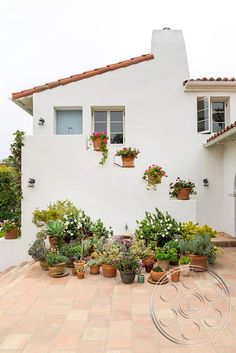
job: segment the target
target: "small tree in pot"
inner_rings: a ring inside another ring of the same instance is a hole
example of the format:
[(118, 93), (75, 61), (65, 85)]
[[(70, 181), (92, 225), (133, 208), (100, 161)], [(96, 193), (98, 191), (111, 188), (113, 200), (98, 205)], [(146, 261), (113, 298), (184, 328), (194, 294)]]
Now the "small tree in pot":
[(121, 258), (113, 262), (115, 267), (120, 273), (121, 278), (123, 283), (128, 284), (129, 284), (133, 283), (137, 271), (140, 266), (140, 262), (136, 259), (131, 256), (127, 255), (129, 256), (124, 256)]
[(48, 270), (48, 267), (45, 260), (47, 255), (49, 251), (49, 249), (47, 248), (45, 243), (44, 240), (40, 239), (36, 239), (30, 247), (28, 251), (28, 253), (35, 261), (39, 261), (41, 266), (42, 270)]

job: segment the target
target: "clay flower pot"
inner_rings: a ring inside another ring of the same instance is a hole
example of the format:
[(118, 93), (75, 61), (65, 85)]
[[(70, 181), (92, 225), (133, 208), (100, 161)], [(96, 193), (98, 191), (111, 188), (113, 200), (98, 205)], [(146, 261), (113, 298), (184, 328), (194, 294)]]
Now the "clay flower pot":
[(168, 271), (169, 269), (169, 261), (162, 260), (158, 260), (158, 266), (160, 266), (164, 271)]
[(57, 241), (57, 239), (53, 237), (49, 237), (49, 241), (50, 247), (52, 250), (56, 249)]
[(6, 234), (5, 232), (4, 238), (8, 240), (15, 239), (17, 239), (18, 235), (18, 230), (16, 227), (15, 229), (11, 229), (13, 230), (7, 232)]
[(159, 282), (160, 278), (162, 282), (163, 281), (166, 279), (165, 272), (166, 271), (160, 272), (158, 272), (151, 270), (150, 274), (152, 281), (157, 282)]
[(93, 145), (94, 151), (101, 151), (101, 147), (102, 139), (99, 137), (95, 138), (93, 141)]
[(208, 266), (208, 256), (202, 256), (190, 254), (188, 255), (191, 260), (191, 262), (190, 264), (195, 266), (199, 266), (201, 268), (191, 268), (196, 272), (202, 272), (206, 270)]
[(49, 274), (53, 276), (56, 275), (60, 275), (64, 273), (65, 269), (66, 263), (59, 263), (61, 264), (57, 264), (52, 267), (47, 268), (49, 269)]
[(83, 272), (77, 272), (77, 275), (78, 279), (84, 279), (85, 273)]
[(172, 282), (179, 282), (180, 276), (180, 270), (177, 266), (176, 268), (173, 268), (171, 274), (171, 278)]
[(122, 166), (126, 168), (130, 168), (134, 167), (134, 157), (128, 156), (126, 157), (122, 157)]
[(132, 272), (128, 273), (130, 272), (120, 272), (120, 275), (123, 283), (126, 284), (130, 284), (134, 282), (135, 276), (136, 274)]
[(83, 270), (86, 263), (84, 260), (78, 260), (80, 261), (75, 261), (73, 262), (75, 270)]
[(143, 265), (144, 264), (146, 272), (149, 273), (150, 273), (150, 272), (152, 269), (154, 265), (154, 258), (148, 257), (150, 258), (146, 258), (142, 260)]
[(91, 266), (90, 269), (90, 274), (93, 275), (98, 275), (100, 272), (100, 265), (93, 265), (95, 266)]
[(111, 278), (116, 277), (117, 273), (117, 269), (113, 266), (108, 264), (103, 264), (102, 266), (103, 276), (109, 278)]
[(191, 189), (189, 188), (181, 188), (183, 189), (179, 189), (176, 194), (176, 198), (179, 200), (189, 200), (190, 196)]
[(42, 270), (47, 271), (48, 270), (48, 266), (46, 262), (44, 261), (40, 261), (40, 265)]
[(190, 265), (188, 264), (184, 265), (180, 265), (180, 266), (181, 272), (180, 270), (181, 274), (181, 275), (185, 276), (189, 276), (190, 272)]

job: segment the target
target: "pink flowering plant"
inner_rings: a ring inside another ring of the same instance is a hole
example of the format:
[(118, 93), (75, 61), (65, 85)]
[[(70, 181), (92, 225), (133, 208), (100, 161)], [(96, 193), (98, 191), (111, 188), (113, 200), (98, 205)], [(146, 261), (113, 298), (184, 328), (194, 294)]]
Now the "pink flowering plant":
[(169, 193), (172, 198), (176, 198), (179, 190), (185, 188), (190, 189), (190, 194), (196, 194), (195, 188), (195, 184), (192, 182), (188, 180), (188, 181), (181, 179), (179, 178), (181, 177), (177, 177), (176, 181), (174, 183), (170, 183), (170, 189)]
[(153, 164), (154, 165), (150, 165), (145, 171), (143, 177), (144, 180), (147, 181), (147, 189), (149, 190), (151, 189), (156, 190), (156, 186), (161, 183), (162, 179), (162, 177), (167, 177), (167, 175), (165, 171), (163, 170), (161, 166)]
[(94, 140), (100, 139), (101, 141), (100, 150), (102, 153), (102, 158), (100, 162), (99, 163), (100, 165), (104, 165), (108, 157), (108, 153), (107, 142), (109, 138), (107, 135), (107, 132), (95, 132), (91, 135), (90, 136), (90, 140), (92, 141), (96, 141)]
[(116, 156), (124, 157), (128, 157), (137, 158), (138, 154), (140, 153), (139, 149), (128, 147), (126, 147), (122, 149), (117, 151), (116, 154)]

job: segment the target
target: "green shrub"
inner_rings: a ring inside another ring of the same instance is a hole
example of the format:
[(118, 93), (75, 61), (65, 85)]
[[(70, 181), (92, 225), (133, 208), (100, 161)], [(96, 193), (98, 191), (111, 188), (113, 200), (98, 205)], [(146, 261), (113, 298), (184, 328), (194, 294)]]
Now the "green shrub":
[(216, 236), (217, 232), (214, 229), (207, 225), (201, 226), (200, 226), (196, 223), (195, 225), (194, 223), (190, 221), (191, 222), (182, 223), (181, 226), (181, 232), (183, 237), (186, 238), (191, 238), (199, 234), (205, 235), (203, 234), (208, 234), (211, 238)]
[(1, 165), (0, 168), (0, 222), (3, 222), (5, 220), (14, 220), (18, 219), (17, 211), (18, 193), (18, 192), (15, 181), (16, 176), (16, 172), (14, 168), (9, 166)]
[(81, 256), (81, 246), (82, 245), (74, 243), (76, 244), (64, 244), (60, 249), (60, 254), (67, 257), (71, 262), (79, 260)]
[(157, 248), (156, 255), (157, 260), (164, 261), (169, 261), (173, 262), (177, 261), (177, 250), (174, 248), (168, 248), (162, 247), (164, 248)]
[(211, 239), (209, 235), (207, 234), (199, 234), (188, 240), (182, 240), (180, 243), (180, 247), (181, 253), (188, 254), (192, 254), (202, 256), (209, 256), (213, 251), (214, 247), (212, 243), (211, 244)]
[(158, 246), (162, 247), (165, 243), (176, 238), (180, 233), (181, 235), (180, 223), (178, 222), (167, 213), (162, 213), (159, 209), (155, 208), (155, 213), (146, 212), (143, 220), (137, 222), (138, 226), (135, 232), (135, 235), (138, 240), (144, 240), (146, 245), (147, 246), (152, 245), (154, 249)]

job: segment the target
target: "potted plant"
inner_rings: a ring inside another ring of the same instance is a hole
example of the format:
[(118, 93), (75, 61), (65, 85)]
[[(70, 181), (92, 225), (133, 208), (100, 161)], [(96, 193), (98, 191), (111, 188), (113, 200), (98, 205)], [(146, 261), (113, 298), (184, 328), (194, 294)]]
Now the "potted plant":
[(179, 200), (189, 200), (190, 193), (191, 194), (196, 194), (195, 188), (195, 184), (194, 183), (190, 181), (186, 181), (178, 177), (175, 182), (170, 184), (170, 191), (169, 193), (171, 197), (176, 198)]
[(137, 269), (141, 266), (140, 265), (139, 261), (131, 256), (127, 255), (129, 256), (124, 256), (121, 258), (115, 261), (114, 264), (115, 267), (120, 273), (121, 278), (123, 283), (128, 284), (130, 284), (134, 281)]
[(177, 257), (175, 261), (171, 261), (170, 259), (170, 265), (175, 266), (179, 265), (178, 264), (178, 262), (180, 254), (179, 242), (179, 238), (175, 238), (175, 239), (168, 241), (163, 247), (168, 249), (175, 248), (177, 252)]
[(156, 253), (156, 259), (158, 260), (158, 264), (163, 270), (167, 271), (169, 268), (169, 262), (172, 261), (172, 262), (177, 260), (177, 252), (176, 248), (168, 248), (162, 247), (164, 248), (157, 248)]
[(160, 266), (156, 266), (151, 270), (150, 274), (152, 281), (157, 282), (161, 282), (166, 279), (165, 273), (166, 273)]
[(4, 238), (8, 240), (17, 239), (18, 235), (18, 229), (16, 223), (12, 220), (4, 220), (0, 225), (0, 232), (4, 234)]
[(96, 275), (100, 273), (100, 267), (102, 264), (102, 259), (100, 258), (94, 258), (90, 260), (89, 260), (86, 265), (90, 268), (90, 274), (92, 275)]
[(206, 270), (208, 265), (208, 257), (212, 252), (214, 248), (214, 245), (212, 244), (210, 236), (207, 234), (198, 234), (193, 237), (187, 240), (183, 240), (180, 242), (180, 246), (181, 252), (188, 255), (191, 261), (190, 264), (198, 267), (192, 267), (193, 270), (198, 272)]
[(183, 276), (189, 276), (190, 270), (190, 264), (191, 260), (189, 256), (183, 255), (182, 255), (179, 260), (180, 271)]
[(48, 249), (43, 239), (36, 239), (30, 247), (28, 251), (28, 253), (35, 261), (39, 261), (42, 270), (48, 270), (48, 266), (45, 260), (47, 254), (49, 250)]
[(154, 189), (152, 190), (156, 190), (157, 185), (161, 183), (162, 179), (162, 177), (167, 177), (167, 175), (165, 171), (163, 170), (161, 166), (153, 164), (154, 165), (150, 165), (145, 171), (143, 177), (144, 180), (147, 181), (147, 190)]
[(147, 273), (150, 273), (154, 265), (155, 261), (155, 250), (154, 252), (153, 247), (151, 243), (149, 246), (147, 246), (143, 253), (143, 257), (142, 262), (144, 266)]
[(60, 253), (68, 258), (68, 260), (66, 266), (72, 268), (74, 267), (74, 261), (78, 260), (79, 256), (80, 258), (81, 250), (81, 246), (77, 243), (73, 243), (71, 244), (65, 244), (61, 247), (60, 252)]
[(76, 270), (77, 275), (78, 279), (84, 279), (85, 275), (85, 271), (84, 268), (80, 268)]
[(80, 252), (78, 252), (78, 257), (73, 263), (76, 270), (84, 269), (86, 262), (84, 259), (88, 254), (91, 246), (91, 241), (88, 239), (84, 240), (82, 240), (80, 248)]
[(48, 266), (49, 270), (49, 274), (52, 276), (56, 276), (64, 274), (66, 263), (68, 259), (64, 256), (51, 251), (46, 255), (46, 262)]
[(114, 260), (119, 258), (121, 256), (119, 246), (114, 242), (109, 242), (104, 245), (102, 253), (102, 268), (103, 276), (109, 278), (111, 278), (116, 277), (117, 273), (117, 269), (114, 266)]
[(137, 157), (140, 152), (138, 149), (129, 147), (127, 149), (126, 147), (122, 149), (117, 151), (116, 154), (116, 156), (120, 156), (122, 159), (122, 166), (126, 168), (134, 167), (134, 159), (137, 158)]
[(49, 238), (50, 247), (55, 250), (57, 246), (59, 249), (62, 245), (64, 241), (64, 231), (65, 229), (64, 224), (61, 220), (57, 220), (53, 221), (53, 220), (46, 224), (45, 232)]
[(107, 145), (108, 137), (106, 132), (94, 132), (91, 136), (90, 134), (90, 139), (93, 143), (94, 151), (102, 152), (103, 156), (99, 164), (103, 165), (105, 163), (108, 156), (108, 152)]

